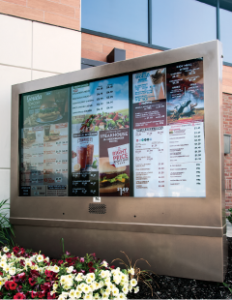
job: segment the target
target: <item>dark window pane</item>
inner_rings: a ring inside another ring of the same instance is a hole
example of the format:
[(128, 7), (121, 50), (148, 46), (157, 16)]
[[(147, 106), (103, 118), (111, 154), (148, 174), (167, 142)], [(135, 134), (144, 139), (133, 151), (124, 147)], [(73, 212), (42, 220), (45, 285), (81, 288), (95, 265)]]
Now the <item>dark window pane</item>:
[(216, 8), (212, 6), (193, 0), (152, 0), (152, 43), (155, 45), (171, 48), (175, 48), (208, 41), (216, 39)]
[(147, 0), (83, 0), (82, 3), (82, 17), (81, 15), (82, 28), (88, 29), (121, 37), (135, 40), (147, 43), (148, 41), (148, 11)]
[(232, 63), (232, 35), (231, 31), (232, 27), (232, 12), (226, 10), (220, 9), (220, 21), (221, 29), (220, 27), (221, 33), (221, 39), (223, 47), (223, 52), (224, 58), (222, 59), (226, 62)]

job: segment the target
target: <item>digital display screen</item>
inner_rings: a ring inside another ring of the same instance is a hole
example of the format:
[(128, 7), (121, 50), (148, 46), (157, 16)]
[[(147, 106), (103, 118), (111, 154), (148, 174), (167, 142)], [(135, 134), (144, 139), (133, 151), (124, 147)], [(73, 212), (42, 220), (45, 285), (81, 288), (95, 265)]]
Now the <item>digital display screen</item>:
[(69, 94), (69, 89), (60, 89), (56, 90), (28, 95), (23, 96), (20, 105), (20, 160), (20, 196), (68, 196), (68, 120), (69, 114), (68, 110)]
[(181, 62), (125, 75), (82, 83), (72, 84), (68, 87), (22, 95), (20, 105), (20, 196), (70, 196), (93, 197), (202, 197), (206, 197), (205, 175), (204, 101), (203, 62), (202, 58), (189, 61)]
[(141, 72), (133, 74), (133, 134), (134, 150), (133, 154), (134, 168), (134, 197), (205, 197), (206, 193), (205, 184), (205, 159), (204, 136), (204, 104), (203, 81), (203, 61), (195, 60), (182, 63), (173, 64), (164, 68)]
[(129, 114), (129, 76), (121, 76), (113, 78), (97, 81), (72, 87), (72, 195), (85, 196), (130, 196), (130, 150), (129, 129), (130, 125)]

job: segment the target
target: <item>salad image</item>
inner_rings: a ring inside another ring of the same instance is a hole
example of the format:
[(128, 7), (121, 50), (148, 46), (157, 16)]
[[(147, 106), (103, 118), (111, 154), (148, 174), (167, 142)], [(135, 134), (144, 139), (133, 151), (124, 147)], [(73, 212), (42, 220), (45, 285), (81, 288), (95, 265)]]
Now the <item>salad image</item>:
[(90, 115), (82, 122), (80, 130), (82, 132), (98, 131), (103, 130), (109, 130), (120, 129), (129, 128), (129, 116), (125, 115), (121, 113), (104, 113), (103, 111), (103, 113), (95, 115), (94, 114)]

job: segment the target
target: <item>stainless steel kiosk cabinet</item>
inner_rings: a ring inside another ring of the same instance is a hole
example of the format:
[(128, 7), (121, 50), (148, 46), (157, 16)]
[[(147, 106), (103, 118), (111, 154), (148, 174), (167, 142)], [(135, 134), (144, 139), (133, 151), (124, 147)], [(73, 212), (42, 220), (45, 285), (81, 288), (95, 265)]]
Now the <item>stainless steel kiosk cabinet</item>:
[(120, 256), (120, 250), (124, 250), (133, 259), (144, 257), (151, 263), (152, 269), (158, 274), (222, 282), (227, 261), (224, 196), (222, 111), (222, 53), (220, 41), (214, 41), (102, 66), (14, 85), (12, 91), (11, 184), (11, 206), (10, 219), (15, 228), (16, 242), (25, 247), (40, 250), (54, 258), (61, 254), (60, 240), (64, 237), (66, 249), (77, 255), (94, 252), (103, 259), (110, 260)]

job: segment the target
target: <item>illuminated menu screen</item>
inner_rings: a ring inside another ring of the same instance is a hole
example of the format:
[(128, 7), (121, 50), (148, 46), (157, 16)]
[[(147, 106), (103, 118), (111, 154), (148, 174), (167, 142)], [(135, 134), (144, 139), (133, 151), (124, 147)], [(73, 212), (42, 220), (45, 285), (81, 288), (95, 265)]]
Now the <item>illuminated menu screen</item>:
[(120, 77), (97, 81), (72, 87), (71, 95), (72, 101), (72, 139), (71, 190), (71, 195), (82, 196), (130, 196), (130, 150), (129, 129), (130, 125), (129, 114), (129, 95), (128, 76), (122, 76)]
[(68, 111), (69, 89), (60, 89), (46, 92), (23, 96), (20, 107), (21, 120), (20, 139), (20, 196), (68, 196)]
[(22, 95), (20, 105), (20, 196), (26, 196), (123, 197), (206, 197), (205, 177), (204, 99), (203, 59), (195, 59), (126, 75), (77, 84), (73, 84), (68, 87)]
[(205, 159), (204, 136), (204, 106), (203, 83), (203, 61), (199, 60), (195, 60), (182, 63), (173, 64), (163, 68), (133, 74), (133, 132), (134, 194), (135, 197), (205, 197), (206, 193), (205, 184)]

